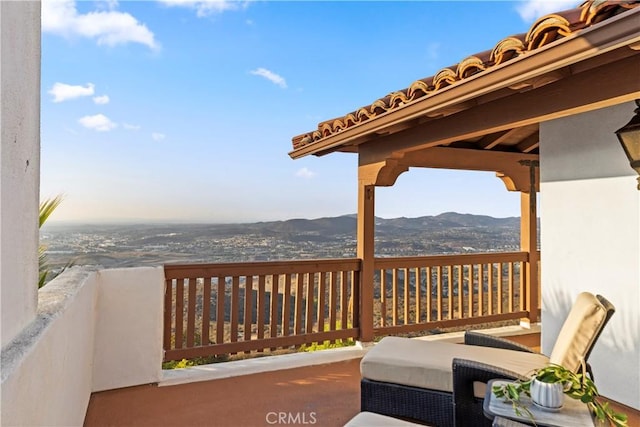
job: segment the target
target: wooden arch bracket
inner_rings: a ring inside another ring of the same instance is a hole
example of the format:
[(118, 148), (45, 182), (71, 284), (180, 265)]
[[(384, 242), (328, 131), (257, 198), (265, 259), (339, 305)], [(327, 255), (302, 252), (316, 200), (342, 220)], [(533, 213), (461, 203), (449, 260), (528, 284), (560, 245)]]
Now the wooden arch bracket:
[(358, 180), (363, 185), (388, 186), (392, 186), (395, 182), (400, 174), (407, 171), (409, 167), (394, 159), (388, 159), (374, 163), (362, 165), (359, 165), (358, 170)]

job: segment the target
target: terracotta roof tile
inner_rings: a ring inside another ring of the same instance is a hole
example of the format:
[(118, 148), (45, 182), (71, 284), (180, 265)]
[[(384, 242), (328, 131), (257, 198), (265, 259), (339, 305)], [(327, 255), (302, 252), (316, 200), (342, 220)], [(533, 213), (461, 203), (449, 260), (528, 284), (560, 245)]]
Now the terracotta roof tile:
[(441, 69), (433, 76), (414, 81), (408, 88), (392, 93), (344, 116), (319, 123), (317, 130), (292, 138), (294, 150), (301, 148), (390, 111), (429, 96), (445, 87), (453, 85), (470, 77), (540, 48), (595, 24), (640, 5), (640, 0), (588, 0), (576, 8), (543, 16), (532, 25), (527, 33), (508, 37), (498, 42), (493, 49), (472, 55), (452, 66)]

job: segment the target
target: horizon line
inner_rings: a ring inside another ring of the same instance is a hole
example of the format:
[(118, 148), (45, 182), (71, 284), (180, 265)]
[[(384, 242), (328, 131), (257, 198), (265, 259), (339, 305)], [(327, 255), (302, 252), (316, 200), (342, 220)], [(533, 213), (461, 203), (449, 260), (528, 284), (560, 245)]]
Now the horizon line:
[[(236, 225), (275, 222), (283, 222), (295, 220), (307, 220), (311, 221), (315, 220), (346, 217), (357, 217), (356, 212), (347, 214), (310, 218), (296, 217), (284, 219), (270, 219), (250, 221), (239, 221), (241, 222), (198, 219), (181, 219), (169, 218), (161, 219), (139, 218), (115, 219), (74, 219), (58, 220), (51, 218), (42, 226), (53, 225), (156, 225), (171, 224), (194, 225)], [(467, 213), (463, 213), (452, 211), (448, 211), (433, 215), (425, 215), (413, 217), (402, 216), (396, 217), (384, 217), (376, 215), (375, 218), (387, 220), (398, 219), (416, 219), (430, 217), (436, 217), (447, 214), (468, 215), (475, 216), (488, 217), (496, 219), (520, 218), (520, 216), (507, 216), (501, 217), (484, 214)]]

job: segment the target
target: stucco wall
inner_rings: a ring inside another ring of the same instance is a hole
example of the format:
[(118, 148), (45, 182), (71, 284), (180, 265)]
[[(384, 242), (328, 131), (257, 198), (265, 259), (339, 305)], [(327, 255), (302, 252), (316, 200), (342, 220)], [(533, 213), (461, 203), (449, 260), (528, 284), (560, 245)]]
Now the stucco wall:
[(97, 289), (96, 273), (74, 269), (45, 285), (40, 292), (37, 318), (7, 347), (2, 350), (2, 414), (1, 422), (3, 426), (63, 426), (82, 425), (91, 393), (94, 339), (94, 324)]
[(2, 348), (1, 426), (82, 425), (91, 393), (95, 391), (157, 382), (161, 379), (162, 343), (162, 324), (164, 277), (162, 268), (139, 268), (92, 271), (76, 267), (56, 278), (40, 290), (37, 317), (8, 345)]
[(1, 1), (0, 6), (0, 49), (1, 65), (0, 78), (1, 82), (0, 95), (1, 106), (0, 123), (1, 133), (0, 160), (0, 268), (0, 308), (3, 318), (1, 325), (1, 343), (3, 347), (34, 319), (37, 305), (37, 268), (39, 173), (40, 43), (40, 2)]
[(93, 391), (98, 391), (160, 381), (163, 353), (162, 344), (164, 273), (162, 266), (157, 268), (115, 269), (103, 270), (98, 273), (100, 283), (98, 294), (96, 315), (94, 367), (93, 372)]
[(640, 410), (640, 334), (640, 192), (636, 188), (636, 176), (613, 132), (631, 120), (635, 106), (632, 102), (615, 106), (541, 124), (541, 194), (540, 198), (542, 275), (542, 351), (549, 354), (559, 330), (577, 294), (583, 290), (603, 295), (615, 305), (616, 311), (596, 345), (590, 359), (596, 378), (596, 383), (602, 394)]

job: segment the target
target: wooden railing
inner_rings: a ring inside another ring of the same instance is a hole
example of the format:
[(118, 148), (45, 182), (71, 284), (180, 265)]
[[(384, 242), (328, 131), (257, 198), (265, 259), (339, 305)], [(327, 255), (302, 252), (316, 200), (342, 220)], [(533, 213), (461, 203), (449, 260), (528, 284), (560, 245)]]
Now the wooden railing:
[(289, 347), (358, 337), (359, 305), (359, 282), (360, 262), (357, 258), (314, 261), (258, 262), (251, 263), (166, 265), (164, 336), (165, 361)]
[[(539, 292), (539, 286), (532, 289), (525, 283), (524, 266), (528, 261), (527, 252), (388, 258), (375, 258), (373, 284), (361, 283), (361, 261), (356, 259), (208, 264), (166, 265), (164, 336), (165, 361), (228, 354), (258, 352), (270, 349), (297, 347), (307, 344), (361, 337), (360, 325), (373, 325), (374, 335), (404, 334), (435, 329), (531, 317), (526, 308), (528, 292)], [(373, 286), (373, 300), (361, 301), (362, 286)], [(365, 304), (373, 305), (373, 318), (361, 318), (361, 307)]]
[(463, 255), (395, 258), (376, 258), (375, 263), (376, 274), (374, 280), (374, 332), (376, 336), (392, 334), (408, 333), (446, 327), (451, 327), (527, 317), (525, 301), (526, 295), (523, 267), (529, 256), (526, 252)]

